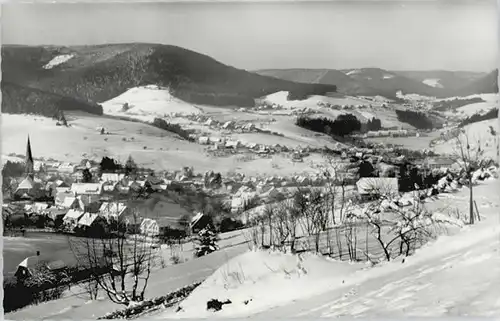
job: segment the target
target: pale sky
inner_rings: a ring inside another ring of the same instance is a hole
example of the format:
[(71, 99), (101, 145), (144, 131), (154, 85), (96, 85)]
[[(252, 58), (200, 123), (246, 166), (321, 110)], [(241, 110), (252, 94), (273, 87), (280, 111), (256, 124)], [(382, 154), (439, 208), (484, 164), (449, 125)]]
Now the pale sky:
[(495, 0), (485, 1), (477, 0), (468, 5), (455, 0), (423, 2), (393, 1), (340, 1), (309, 3), (278, 3), (169, 4), (165, 3), (107, 4), (2, 4), (2, 42), (8, 44), (49, 45), (71, 45), (137, 42), (147, 42), (177, 45), (208, 55), (226, 64), (249, 70), (269, 68), (345, 68), (376, 67), (395, 70), (427, 70), (431, 69), (489, 71), (497, 67), (498, 37), (498, 12)]

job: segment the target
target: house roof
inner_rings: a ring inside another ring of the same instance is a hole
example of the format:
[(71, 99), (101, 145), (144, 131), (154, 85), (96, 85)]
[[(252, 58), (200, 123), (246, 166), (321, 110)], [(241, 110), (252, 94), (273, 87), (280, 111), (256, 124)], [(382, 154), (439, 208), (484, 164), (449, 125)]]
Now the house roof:
[(59, 259), (55, 259), (46, 255), (42, 255), (40, 256), (32, 256), (25, 258), (22, 262), (18, 264), (18, 267), (23, 267), (28, 269), (29, 270), (36, 268), (38, 264), (42, 262), (46, 262), (46, 266), (51, 270), (54, 270), (63, 268), (67, 266), (67, 264), (63, 261)]
[(101, 194), (102, 190), (102, 184), (98, 183), (73, 183), (71, 187), (71, 191), (77, 194), (92, 194), (97, 195)]
[(70, 207), (73, 205), (76, 199), (76, 197), (72, 196), (65, 196), (61, 205), (61, 206), (69, 208)]
[(103, 202), (99, 208), (99, 212), (104, 216), (114, 216), (118, 217), (122, 215), (125, 210), (127, 209), (127, 205), (123, 203), (109, 202)]
[(86, 213), (88, 212), (84, 213), (82, 217), (79, 219), (78, 224), (90, 227), (94, 221), (98, 218), (98, 214), (96, 214)]
[(63, 220), (72, 219), (77, 219), (81, 217), (84, 213), (81, 211), (72, 209), (68, 211), (64, 217)]
[(21, 182), (18, 186), (17, 190), (26, 189), (30, 189), (34, 188), (34, 184), (35, 186), (33, 179), (32, 180), (29, 176), (27, 177), (21, 181)]

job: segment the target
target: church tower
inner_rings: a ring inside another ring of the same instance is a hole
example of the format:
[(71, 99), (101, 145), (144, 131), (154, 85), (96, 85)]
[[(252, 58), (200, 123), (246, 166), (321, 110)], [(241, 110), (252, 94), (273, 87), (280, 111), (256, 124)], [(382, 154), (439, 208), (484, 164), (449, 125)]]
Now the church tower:
[(31, 178), (33, 179), (34, 177), (34, 163), (31, 148), (30, 139), (28, 134), (27, 146), (26, 150), (25, 163), (25, 174)]

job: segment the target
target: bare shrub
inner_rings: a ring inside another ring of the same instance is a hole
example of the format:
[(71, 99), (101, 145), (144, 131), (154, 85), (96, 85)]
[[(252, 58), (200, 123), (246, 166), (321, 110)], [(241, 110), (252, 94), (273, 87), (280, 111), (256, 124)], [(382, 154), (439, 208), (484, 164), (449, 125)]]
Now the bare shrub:
[[(77, 260), (80, 267), (90, 272), (91, 279), (97, 283), (100, 289), (104, 291), (112, 302), (119, 304), (128, 305), (133, 302), (142, 301), (146, 290), (151, 272), (156, 256), (155, 245), (157, 242), (156, 238), (149, 236), (128, 233), (126, 226), (120, 226), (115, 237), (110, 237), (70, 239), (70, 246)], [(133, 219), (137, 224), (138, 213), (133, 213)]]

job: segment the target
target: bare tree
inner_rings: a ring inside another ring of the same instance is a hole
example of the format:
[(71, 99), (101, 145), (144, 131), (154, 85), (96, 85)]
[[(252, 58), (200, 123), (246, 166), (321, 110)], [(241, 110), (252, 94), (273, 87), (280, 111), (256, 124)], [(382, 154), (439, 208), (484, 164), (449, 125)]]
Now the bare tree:
[[(433, 217), (432, 213), (426, 210), (421, 200), (422, 193), (415, 191), (411, 206), (403, 207), (397, 206), (394, 202), (395, 198), (387, 196), (381, 199), (368, 203), (361, 213), (359, 218), (366, 220), (372, 228), (371, 234), (372, 234), (383, 253), (385, 260), (389, 261), (398, 256), (409, 256), (420, 245), (424, 244), (427, 240), (436, 236), (436, 232), (441, 226), (440, 222)], [(384, 201), (394, 204), (389, 208), (381, 206)], [(366, 253), (367, 257), (370, 254)]]
[[(143, 300), (150, 276), (156, 257), (157, 235), (142, 235), (135, 233), (129, 233), (127, 226), (121, 223), (113, 237), (104, 236), (97, 238), (90, 238), (70, 239), (70, 246), (77, 260), (80, 269), (86, 269), (90, 274), (90, 281), (97, 283), (98, 287), (104, 291), (112, 302), (125, 305)], [(139, 221), (138, 213), (133, 210), (131, 223), (135, 228)]]
[(481, 140), (477, 138), (473, 143), (468, 134), (464, 129), (456, 132), (454, 139), (455, 140), (454, 151), (454, 155), (465, 174), (465, 178), (468, 180), (469, 194), (469, 223), (474, 225), (474, 211), (473, 188), (473, 171), (482, 165), (482, 159), (484, 151)]

